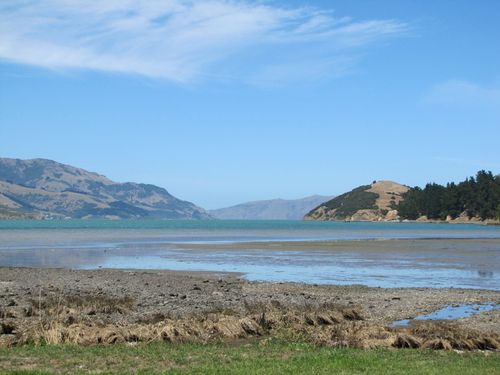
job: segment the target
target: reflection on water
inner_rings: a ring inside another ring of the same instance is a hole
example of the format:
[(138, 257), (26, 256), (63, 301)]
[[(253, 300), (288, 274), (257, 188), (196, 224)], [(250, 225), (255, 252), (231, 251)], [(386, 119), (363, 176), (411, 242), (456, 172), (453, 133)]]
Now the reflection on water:
[[(423, 241), (373, 242), (373, 249), (367, 246), (367, 241), (346, 243), (346, 247), (311, 249), (305, 243), (302, 249), (286, 249), (286, 243), (279, 248), (250, 248), (221, 249), (215, 244), (202, 249), (178, 248), (176, 244), (128, 244), (110, 247), (75, 247), (40, 249), (0, 250), (0, 264), (4, 266), (63, 267), (90, 269), (99, 268), (126, 268), (229, 272), (241, 273), (249, 280), (281, 281), (326, 284), (360, 284), (377, 287), (446, 287), (491, 289), (500, 290), (499, 264), (500, 240), (490, 243), (485, 247), (481, 244), (468, 243), (465, 247), (451, 246), (449, 250), (436, 251), (435, 247), (443, 244), (441, 240), (436, 242)], [(270, 245), (264, 242), (263, 247)]]
[(478, 270), (478, 273), (479, 277), (484, 278), (492, 278), (494, 277), (494, 273), (492, 271)]
[[(198, 222), (168, 221), (134, 221), (112, 222), (108, 221), (16, 222), (0, 222), (0, 266), (95, 268), (134, 268), (229, 272), (241, 273), (250, 280), (284, 281), (326, 284), (360, 284), (378, 287), (444, 287), (477, 288), (500, 290), (500, 227), (406, 223), (342, 223), (266, 221), (242, 222), (214, 221)], [(351, 240), (327, 242), (320, 246), (316, 240)], [(427, 240), (393, 240), (402, 238), (431, 239)], [(245, 241), (262, 241), (246, 245)]]

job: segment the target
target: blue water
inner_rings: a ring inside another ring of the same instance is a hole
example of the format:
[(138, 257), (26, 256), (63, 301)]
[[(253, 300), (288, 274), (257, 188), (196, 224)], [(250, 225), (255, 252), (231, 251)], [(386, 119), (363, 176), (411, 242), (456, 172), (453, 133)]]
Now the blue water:
[(397, 327), (402, 327), (409, 326), (413, 320), (452, 320), (469, 317), (478, 313), (500, 309), (500, 304), (494, 303), (484, 303), (482, 304), (470, 304), (448, 305), (438, 310), (428, 314), (420, 315), (410, 321), (410, 319), (398, 320), (393, 322), (392, 326)]
[[(302, 282), (324, 284), (360, 284), (377, 287), (456, 287), (500, 290), (500, 227), (468, 224), (393, 223), (281, 221), (228, 221), (216, 220), (194, 221), (142, 220), (74, 220), (26, 221), (0, 221), (0, 266), (56, 267), (79, 268), (132, 268), (230, 272), (237, 272), (251, 280)], [(329, 240), (353, 240), (339, 246), (328, 245), (318, 248), (313, 243)], [(389, 241), (394, 239), (432, 239), (424, 241)], [(305, 241), (297, 248), (289, 245), (297, 241)], [(367, 244), (366, 239), (377, 239)]]
[(76, 229), (109, 230), (163, 230), (169, 232), (175, 231), (216, 232), (221, 231), (227, 233), (236, 232), (258, 232), (263, 236), (273, 236), (277, 234), (290, 234), (290, 239), (297, 238), (296, 234), (306, 233), (307, 235), (316, 234), (322, 238), (335, 239), (392, 238), (441, 238), (445, 237), (458, 238), (470, 238), (474, 237), (489, 238), (500, 238), (500, 226), (489, 226), (470, 224), (427, 223), (369, 222), (335, 222), (284, 220), (145, 220), (0, 220), (0, 230), (39, 229), (68, 230)]
[(60, 244), (67, 240), (71, 242), (78, 241), (99, 246), (103, 243), (109, 244), (115, 239), (118, 244), (124, 239), (128, 242), (133, 241), (154, 243), (169, 242), (189, 242), (193, 243), (218, 242), (273, 241), (347, 240), (364, 239), (401, 239), (424, 238), (500, 238), (500, 226), (488, 226), (469, 224), (400, 223), (346, 222), (335, 222), (268, 220), (249, 221), (245, 220), (40, 220), (0, 220), (0, 245), (12, 246), (9, 242), (13, 234), (16, 239), (24, 239), (26, 246), (30, 244), (30, 238), (35, 238), (33, 246)]

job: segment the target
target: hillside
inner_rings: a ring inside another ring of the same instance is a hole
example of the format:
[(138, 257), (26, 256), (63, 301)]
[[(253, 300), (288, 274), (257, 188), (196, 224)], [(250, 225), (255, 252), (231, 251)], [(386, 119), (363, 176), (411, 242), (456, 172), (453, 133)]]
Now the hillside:
[(18, 159), (0, 158), (0, 218), (17, 218), (22, 217), (33, 218), (56, 217), (85, 218), (145, 218), (190, 219), (202, 219), (210, 217), (206, 211), (189, 202), (180, 200), (170, 194), (164, 189), (154, 185), (128, 182), (124, 183), (116, 183), (101, 175), (78, 168), (45, 159), (22, 160)]
[(218, 219), (241, 220), (301, 220), (305, 214), (315, 207), (322, 203), (327, 201), (333, 197), (314, 195), (303, 199), (290, 200), (278, 199), (258, 201), (249, 202), (229, 207), (208, 211), (211, 215)]
[(396, 205), (401, 201), (403, 194), (407, 192), (409, 188), (396, 182), (388, 181), (378, 181), (368, 185), (361, 186), (321, 204), (305, 215), (304, 220), (343, 221), (387, 221), (399, 219), (398, 213), (395, 209)]

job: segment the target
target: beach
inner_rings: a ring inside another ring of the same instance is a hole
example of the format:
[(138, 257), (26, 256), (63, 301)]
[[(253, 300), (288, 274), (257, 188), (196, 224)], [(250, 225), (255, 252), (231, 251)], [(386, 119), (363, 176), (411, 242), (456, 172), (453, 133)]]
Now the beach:
[[(357, 285), (347, 286), (317, 285), (294, 283), (251, 282), (243, 279), (237, 274), (140, 270), (113, 270), (109, 269), (89, 270), (12, 268), (0, 268), (0, 312), (2, 317), (3, 335), (0, 335), (1, 345), (12, 345), (44, 338), (56, 325), (65, 335), (60, 333), (52, 338), (57, 343), (74, 341), (81, 344), (91, 344), (136, 341), (176, 341), (175, 328), (181, 340), (206, 341), (258, 337), (262, 338), (283, 330), (282, 317), (293, 315), (297, 321), (292, 329), (311, 331), (311, 340), (317, 339), (320, 332), (327, 332), (336, 325), (332, 321), (336, 315), (340, 324), (347, 330), (356, 328), (367, 332), (380, 331), (372, 338), (369, 334), (358, 346), (391, 347), (400, 334), (409, 334), (408, 328), (391, 328), (392, 321), (413, 318), (418, 315), (432, 312), (446, 305), (481, 303), (500, 303), (500, 292), (483, 290), (420, 288), (371, 288)], [(451, 328), (475, 332), (478, 338), (484, 336), (499, 339), (500, 311), (494, 310), (458, 320)], [(161, 326), (173, 329), (170, 335), (151, 337), (151, 330)], [(264, 323), (259, 321), (265, 313), (276, 323), (276, 330), (263, 328)], [(228, 322), (227, 331), (214, 329), (221, 322)], [(73, 329), (80, 332), (76, 339), (67, 333)], [(138, 333), (130, 334), (134, 330), (144, 333), (143, 339)], [(192, 326), (192, 332), (185, 326)]]

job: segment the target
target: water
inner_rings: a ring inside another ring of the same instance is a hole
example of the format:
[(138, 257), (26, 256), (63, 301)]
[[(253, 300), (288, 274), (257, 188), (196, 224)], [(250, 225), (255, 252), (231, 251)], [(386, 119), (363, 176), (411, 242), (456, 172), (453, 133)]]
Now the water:
[(438, 238), (500, 238), (500, 226), (485, 226), (470, 224), (453, 225), (449, 224), (414, 223), (381, 223), (359, 222), (347, 223), (339, 222), (291, 221), (282, 220), (272, 221), (259, 220), (253, 221), (233, 220), (64, 220), (0, 220), (0, 249), (26, 247), (59, 247), (71, 244), (78, 244), (86, 247), (119, 246), (124, 243), (202, 243), (260, 241), (302, 241), (325, 240), (399, 239)]
[(167, 236), (199, 235), (212, 238), (218, 236), (232, 240), (237, 240), (240, 236), (244, 241), (250, 237), (256, 239), (279, 239), (283, 240), (300, 239), (344, 239), (395, 238), (500, 238), (500, 226), (486, 226), (471, 224), (402, 223), (393, 222), (387, 223), (365, 222), (332, 222), (281, 220), (0, 220), (0, 231), (11, 230), (51, 230), (72, 231), (92, 230), (104, 232), (109, 230), (144, 231), (152, 233), (161, 233)]
[[(452, 320), (469, 317), (478, 313), (500, 309), (500, 304), (492, 303), (484, 303), (482, 304), (472, 304), (450, 305), (444, 307), (440, 309), (429, 314), (420, 315), (413, 319), (414, 320)], [(398, 320), (393, 322), (392, 326), (397, 327), (404, 327), (409, 326), (412, 320), (405, 319), (403, 320)]]
[(456, 287), (500, 290), (500, 227), (494, 226), (411, 223), (362, 223), (283, 221), (191, 221), (135, 220), (112, 221), (102, 220), (26, 221), (0, 221), (0, 266), (59, 267), (82, 268), (133, 268), (228, 272), (238, 272), (250, 280), (285, 281), (325, 284), (360, 284), (378, 287)]

